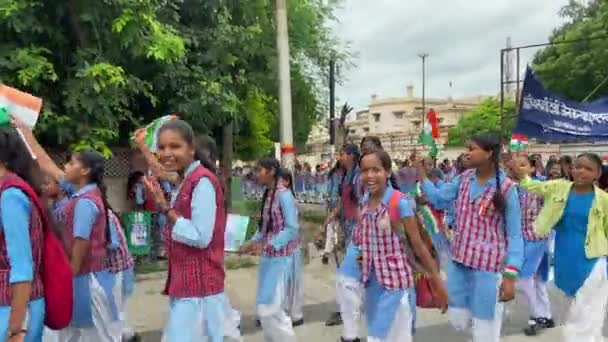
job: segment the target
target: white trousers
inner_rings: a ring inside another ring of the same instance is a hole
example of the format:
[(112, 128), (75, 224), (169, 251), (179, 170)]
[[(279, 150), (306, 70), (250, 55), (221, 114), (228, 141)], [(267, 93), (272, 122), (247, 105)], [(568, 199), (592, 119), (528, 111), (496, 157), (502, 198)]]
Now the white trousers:
[(227, 341), (236, 342), (242, 342), (243, 340), (239, 327), (240, 326), (241, 316), (240, 312), (236, 310), (232, 307), (230, 302), (228, 296), (225, 297), (224, 314), (225, 312), (224, 321), (224, 336)]
[(293, 321), (297, 321), (303, 318), (303, 303), (302, 270), (301, 251), (298, 251), (293, 254), (292, 275), (288, 283), (286, 294), (285, 309), (292, 320)]
[(333, 253), (338, 241), (338, 233), (336, 229), (338, 224), (335, 220), (331, 222), (326, 226), (326, 235), (324, 253), (329, 254)]
[(356, 279), (344, 276), (339, 274), (337, 284), (337, 301), (339, 305), (342, 319), (343, 321), (343, 332), (342, 337), (347, 340), (352, 340), (360, 337), (360, 322), (362, 314), (362, 309), (364, 301), (365, 291), (363, 284)]
[[(504, 304), (497, 299), (497, 303), (495, 304), (494, 319), (492, 320), (485, 320), (474, 318), (470, 310), (462, 308), (448, 308), (448, 318), (452, 326), (459, 331), (466, 331), (470, 330), (472, 334), (472, 342), (500, 342), (502, 324), (504, 312)], [(499, 277), (497, 286), (500, 286), (503, 278)]]
[(401, 299), (399, 308), (386, 338), (382, 339), (376, 337), (368, 336), (367, 341), (370, 342), (412, 342), (413, 340), (412, 334), (413, 314), (411, 310), (411, 306), (409, 300), (409, 295), (407, 290)]
[(518, 279), (516, 284), (517, 288), (524, 296), (528, 302), (530, 317), (535, 318), (544, 318), (551, 319), (552, 317), (551, 308), (547, 284), (538, 277), (533, 276), (525, 279)]
[[(106, 293), (93, 274), (90, 275), (89, 284), (91, 293), (92, 307), (92, 313), (94, 326), (89, 328), (68, 327), (59, 331), (53, 332), (49, 330), (45, 330), (45, 335), (42, 341), (75, 342), (122, 342), (122, 325), (120, 321), (114, 319)], [(122, 305), (122, 273), (116, 274), (116, 284), (112, 291), (118, 306)]]
[(606, 258), (602, 258), (598, 260), (591, 273), (577, 293), (574, 298), (569, 300), (564, 324), (562, 328), (564, 340), (566, 342), (600, 342), (604, 341), (602, 334), (608, 299), (608, 282)]
[(259, 318), (262, 326), (264, 337), (266, 342), (296, 342), (296, 337), (293, 329), (291, 320), (284, 310), (284, 302), (286, 291), (285, 287), (286, 285), (284, 280), (280, 280), (278, 285), (276, 287), (273, 302), (269, 304), (257, 304), (257, 315)]

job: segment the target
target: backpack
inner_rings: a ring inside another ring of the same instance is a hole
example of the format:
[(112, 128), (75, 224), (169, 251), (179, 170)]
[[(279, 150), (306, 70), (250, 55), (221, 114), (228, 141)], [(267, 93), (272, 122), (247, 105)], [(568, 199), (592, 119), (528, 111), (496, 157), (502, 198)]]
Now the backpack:
[[(416, 256), (405, 233), (402, 242), (402, 246), (412, 266), (414, 273), (416, 296), (416, 306), (423, 308), (439, 308), (434, 299), (434, 292), (430, 280), (425, 276), (426, 272), (420, 261)], [(389, 201), (388, 211), (391, 222), (391, 227), (395, 230), (401, 226), (400, 218), (399, 203), (402, 198), (404, 198), (404, 194), (396, 190), (394, 190)], [(437, 254), (433, 247), (432, 240), (428, 233), (422, 226), (423, 225), (418, 218), (419, 230), (422, 240), (426, 247), (431, 253), (435, 261), (437, 261)]]
[(48, 218), (37, 195), (31, 187), (25, 183), (19, 182), (12, 182), (6, 187), (16, 187), (25, 193), (36, 208), (40, 214), (43, 228), (43, 243), (41, 271), (41, 276), (44, 289), (45, 307), (45, 325), (49, 328), (55, 330), (59, 330), (68, 326), (72, 319), (73, 299), (73, 274), (69, 260), (64, 250), (63, 244), (50, 228)]

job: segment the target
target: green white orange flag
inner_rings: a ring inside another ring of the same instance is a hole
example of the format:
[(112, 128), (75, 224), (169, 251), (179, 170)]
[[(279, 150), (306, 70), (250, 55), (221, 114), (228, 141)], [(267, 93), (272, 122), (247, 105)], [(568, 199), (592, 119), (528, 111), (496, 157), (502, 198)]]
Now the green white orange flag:
[(31, 129), (33, 129), (38, 119), (42, 104), (42, 99), (3, 84), (0, 84), (0, 108), (4, 108), (7, 113), (19, 118), (22, 121)]
[(423, 124), (423, 130), (419, 138), (419, 143), (420, 143), (426, 146), (430, 149), (429, 156), (435, 159), (438, 153), (437, 144), (437, 140), (440, 136), (438, 120), (436, 112), (431, 108), (427, 113), (425, 120)]
[[(145, 138), (145, 142), (149, 149), (152, 153), (156, 153), (157, 149), (158, 133), (163, 124), (169, 121), (180, 119), (175, 115), (167, 115), (156, 119), (147, 125), (145, 127), (146, 133)], [(134, 139), (134, 136), (131, 138)]]
[(510, 151), (515, 152), (521, 151), (527, 149), (528, 147), (528, 137), (524, 135), (513, 133), (511, 138), (510, 145)]

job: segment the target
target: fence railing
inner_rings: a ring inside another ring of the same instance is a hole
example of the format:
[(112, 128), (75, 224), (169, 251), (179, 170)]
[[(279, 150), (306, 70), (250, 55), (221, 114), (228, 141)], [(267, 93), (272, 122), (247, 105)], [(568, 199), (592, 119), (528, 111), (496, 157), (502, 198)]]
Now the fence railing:
[[(302, 203), (308, 203), (323, 204), (327, 203), (328, 195), (329, 182), (326, 177), (304, 176), (296, 176), (293, 185), (296, 199)], [(261, 200), (264, 192), (264, 188), (256, 184), (255, 181), (241, 177), (234, 177), (239, 179), (240, 183), (240, 188), (243, 198), (251, 200)]]

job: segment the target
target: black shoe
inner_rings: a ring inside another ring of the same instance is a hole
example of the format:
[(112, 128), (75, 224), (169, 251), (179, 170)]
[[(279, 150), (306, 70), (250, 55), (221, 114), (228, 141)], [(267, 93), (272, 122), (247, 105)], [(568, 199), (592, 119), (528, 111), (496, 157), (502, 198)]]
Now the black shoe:
[(329, 263), (329, 259), (327, 255), (325, 253), (322, 257), (322, 264), (324, 265), (328, 265)]
[(340, 342), (360, 342), (360, 339), (358, 338), (351, 340), (347, 340), (342, 337), (340, 338)]
[(300, 326), (304, 324), (304, 319), (302, 318), (295, 321), (292, 321), (292, 327), (296, 327)]
[(542, 330), (547, 329), (554, 328), (555, 326), (553, 319), (541, 318), (531, 318), (528, 322), (529, 326), (524, 329), (524, 334), (527, 336), (535, 336), (539, 334)]
[(343, 323), (340, 312), (334, 312), (330, 317), (325, 323), (326, 326), (335, 326), (340, 325)]
[(123, 338), (122, 340), (126, 342), (140, 342), (141, 340), (141, 336), (139, 334), (135, 333), (131, 338)]
[(537, 325), (538, 325), (542, 327), (544, 329), (550, 329), (555, 327), (555, 323), (553, 319), (543, 318), (538, 318), (536, 319)]
[(261, 328), (262, 326), (261, 321), (258, 319), (256, 319), (256, 326), (257, 328)]

